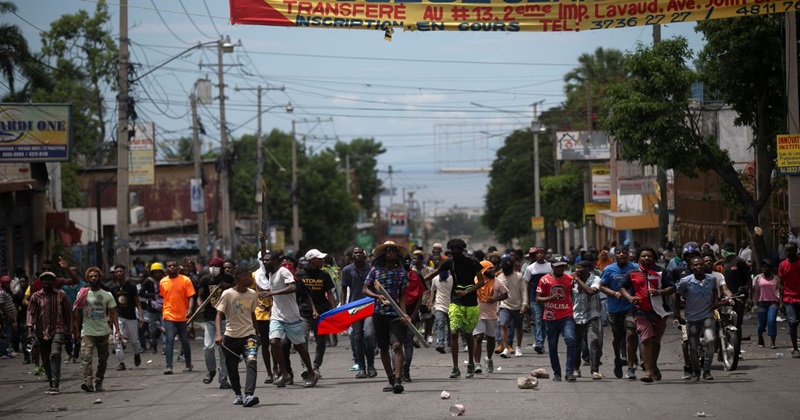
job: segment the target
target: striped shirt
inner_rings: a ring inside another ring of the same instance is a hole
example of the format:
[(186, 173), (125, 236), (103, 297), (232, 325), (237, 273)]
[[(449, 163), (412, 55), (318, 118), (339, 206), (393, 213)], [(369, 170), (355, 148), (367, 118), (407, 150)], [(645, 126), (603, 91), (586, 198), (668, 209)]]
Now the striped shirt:
[(49, 294), (43, 289), (34, 293), (31, 298), (28, 307), (28, 311), (26, 327), (35, 327), (37, 334), (42, 340), (51, 340), (55, 334), (70, 334), (72, 325), (72, 317), (71, 306), (65, 292), (59, 289), (55, 289)]

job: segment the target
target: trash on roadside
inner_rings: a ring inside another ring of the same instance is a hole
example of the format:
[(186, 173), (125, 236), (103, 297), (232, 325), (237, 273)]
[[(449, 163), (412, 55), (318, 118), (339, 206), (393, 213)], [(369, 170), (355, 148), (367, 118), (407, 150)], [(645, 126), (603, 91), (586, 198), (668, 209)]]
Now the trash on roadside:
[(451, 406), (449, 410), (450, 415), (454, 417), (463, 415), (465, 412), (465, 407), (461, 404), (456, 404), (452, 406)]
[(449, 399), (451, 394), (446, 391), (442, 391), (442, 393), (440, 395), (441, 399)]
[(103, 403), (101, 399), (96, 399), (94, 402), (94, 404), (101, 404)]

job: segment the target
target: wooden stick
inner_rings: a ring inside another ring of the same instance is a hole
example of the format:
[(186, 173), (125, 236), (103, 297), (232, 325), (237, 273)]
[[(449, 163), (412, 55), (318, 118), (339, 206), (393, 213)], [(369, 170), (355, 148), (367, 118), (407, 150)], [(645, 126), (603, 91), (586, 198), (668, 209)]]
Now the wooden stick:
[[(375, 281), (373, 284), (376, 291), (386, 298), (390, 304), (399, 316), (405, 317), (407, 315), (399, 315), (404, 313), (399, 306), (392, 298), (379, 282)], [(425, 348), (429, 348), (430, 346), (425, 339), (422, 334), (420, 334), (416, 327), (408, 320), (406, 325), (414, 334), (419, 341)]]
[(191, 324), (193, 321), (208, 304), (210, 300), (214, 294), (219, 289), (220, 285), (216, 285), (210, 292), (209, 295), (202, 304), (198, 307), (196, 311), (186, 322), (186, 324)]

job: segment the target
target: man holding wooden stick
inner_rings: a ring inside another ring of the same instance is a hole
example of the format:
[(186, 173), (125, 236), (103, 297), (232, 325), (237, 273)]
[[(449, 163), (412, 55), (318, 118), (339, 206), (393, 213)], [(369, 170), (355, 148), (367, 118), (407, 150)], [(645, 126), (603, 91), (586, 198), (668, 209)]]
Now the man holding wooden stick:
[[(385, 392), (403, 393), (404, 389), (401, 378), (404, 359), (403, 347), (402, 343), (406, 333), (406, 324), (410, 321), (405, 308), (405, 290), (408, 285), (408, 274), (401, 263), (401, 259), (405, 254), (405, 250), (389, 240), (375, 249), (374, 254), (373, 267), (365, 280), (363, 290), (364, 294), (376, 299), (374, 307), (373, 321), (377, 345), (380, 350), (381, 359), (390, 384), (382, 389)], [(390, 357), (389, 348), (390, 343), (394, 352), (394, 369)], [(386, 290), (388, 297), (380, 293), (380, 289)], [(394, 302), (400, 305), (395, 308)]]

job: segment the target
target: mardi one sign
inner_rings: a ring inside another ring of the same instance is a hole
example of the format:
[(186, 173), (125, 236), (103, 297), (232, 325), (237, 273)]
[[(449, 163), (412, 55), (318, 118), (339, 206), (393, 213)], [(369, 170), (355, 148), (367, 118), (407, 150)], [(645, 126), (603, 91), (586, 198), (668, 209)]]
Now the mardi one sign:
[(745, 16), (800, 11), (800, 0), (775, 1), (771, 0), (648, 0), (641, 1), (619, 0), (352, 0), (229, 0), (232, 24), (360, 29), (387, 31), (396, 28), (425, 31), (514, 32), (526, 31), (537, 32), (554, 32), (581, 31), (676, 23)]

